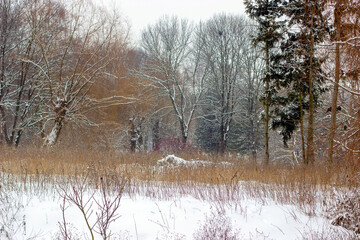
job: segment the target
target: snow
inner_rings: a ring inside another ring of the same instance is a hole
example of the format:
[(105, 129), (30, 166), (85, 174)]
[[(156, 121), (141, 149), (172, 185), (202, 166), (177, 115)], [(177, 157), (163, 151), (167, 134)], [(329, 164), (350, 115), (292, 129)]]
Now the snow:
[[(194, 235), (206, 224), (207, 219), (215, 219), (219, 216), (230, 221), (234, 233), (242, 239), (303, 239), (306, 234), (312, 232), (322, 232), (329, 233), (333, 231), (346, 231), (339, 227), (332, 226), (329, 220), (320, 216), (309, 216), (303, 213), (298, 207), (291, 205), (283, 205), (270, 200), (265, 203), (257, 199), (245, 198), (235, 203), (226, 203), (220, 207), (218, 202), (201, 200), (189, 195), (178, 196), (168, 200), (160, 200), (138, 194), (133, 196), (124, 195), (118, 212), (120, 216), (111, 226), (112, 235), (121, 239), (193, 239)], [(27, 239), (31, 237), (38, 239), (55, 239), (59, 234), (59, 224), (62, 220), (62, 212), (60, 208), (62, 200), (56, 191), (48, 191), (42, 194), (24, 193), (16, 192), (13, 200), (17, 200), (19, 207), (12, 222), (15, 239)], [(71, 231), (82, 239), (90, 239), (89, 234), (80, 211), (73, 205), (68, 205), (65, 214), (68, 223), (68, 227)], [(93, 204), (93, 213), (89, 221), (93, 223), (97, 209)], [(0, 239), (6, 239), (4, 231), (0, 230)], [(219, 226), (223, 226), (223, 222), (218, 222)], [(85, 199), (91, 195), (86, 193)], [(95, 239), (101, 239), (98, 234)]]
[[(191, 160), (189, 161), (182, 158), (178, 157), (174, 155), (169, 155), (157, 161), (157, 168), (162, 167), (170, 167), (189, 166), (199, 165), (201, 166), (214, 164), (214, 163), (207, 161), (195, 160)], [(226, 162), (222, 162), (218, 164), (224, 164), (226, 165), (230, 163)]]
[(169, 155), (165, 157), (164, 158), (157, 161), (157, 164), (161, 166), (166, 165), (186, 165), (187, 163), (187, 161), (179, 157), (177, 157), (174, 155)]
[[(158, 182), (148, 182), (144, 184), (140, 181), (128, 186), (129, 191), (125, 191), (121, 199), (120, 206), (116, 212), (119, 217), (109, 226), (114, 239), (157, 239), (161, 240), (174, 239), (204, 239), (204, 233), (217, 234), (227, 230), (239, 239), (275, 239), (279, 240), (304, 239), (350, 239), (343, 236), (354, 236), (352, 232), (341, 227), (332, 225), (332, 219), (327, 218), (321, 205), (310, 206), (311, 212), (306, 207), (275, 199), (266, 194), (262, 196), (258, 195), (259, 189), (272, 189), (276, 192), (276, 186), (255, 182), (237, 182), (233, 187), (237, 187), (233, 192), (228, 186), (220, 185), (198, 184), (193, 189), (188, 185), (181, 186)], [(43, 240), (52, 239), (62, 239), (60, 231), (60, 225), (63, 221), (63, 214), (61, 207), (64, 203), (60, 193), (64, 189), (71, 192), (77, 185), (70, 185), (65, 189), (63, 184), (66, 179), (53, 177), (55, 178), (44, 186), (35, 182), (29, 183), (23, 183), (17, 182), (16, 177), (12, 178), (3, 177), (0, 187), (0, 239), (39, 239)], [(91, 239), (83, 216), (77, 206), (67, 201), (65, 205), (65, 212), (66, 226), (76, 239)], [(196, 160), (186, 160), (174, 155), (169, 155), (157, 161), (155, 168), (160, 169), (187, 166), (214, 164), (231, 164), (226, 162), (218, 163)], [(100, 190), (87, 185), (83, 193), (84, 201), (90, 200), (88, 208), (90, 214), (89, 221), (91, 225), (95, 224), (99, 211), (98, 203), (102, 203)], [(315, 202), (321, 196), (326, 194), (334, 196), (334, 192), (326, 193), (319, 189), (314, 197)], [(114, 192), (109, 192), (110, 203), (115, 197)], [(94, 239), (102, 239), (98, 233)], [(134, 186), (138, 186), (137, 190), (131, 190)], [(298, 194), (295, 190), (292, 194)]]

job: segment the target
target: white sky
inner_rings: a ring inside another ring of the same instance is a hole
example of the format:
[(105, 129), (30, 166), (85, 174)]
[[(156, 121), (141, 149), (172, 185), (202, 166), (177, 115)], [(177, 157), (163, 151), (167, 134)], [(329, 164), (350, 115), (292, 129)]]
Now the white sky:
[(132, 32), (135, 39), (139, 37), (141, 30), (149, 24), (152, 24), (158, 20), (162, 15), (175, 15), (181, 18), (186, 18), (192, 21), (198, 22), (200, 20), (207, 20), (215, 14), (220, 13), (245, 14), (243, 0), (95, 0), (97, 1), (110, 2), (115, 3), (120, 12), (127, 18), (132, 27)]

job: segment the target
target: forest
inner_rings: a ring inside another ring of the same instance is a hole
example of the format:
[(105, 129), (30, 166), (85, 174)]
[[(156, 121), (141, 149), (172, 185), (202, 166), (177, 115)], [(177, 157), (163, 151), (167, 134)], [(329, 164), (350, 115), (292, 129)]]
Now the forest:
[(57, 145), (79, 148), (86, 147), (127, 151), (201, 151), (217, 153), (234, 152), (254, 158), (264, 159), (265, 163), (276, 161), (310, 163), (316, 160), (335, 161), (342, 159), (359, 159), (360, 117), (359, 97), (360, 45), (359, 1), (302, 1), (245, 1), (247, 16), (223, 14), (217, 14), (207, 21), (195, 23), (173, 16), (165, 16), (143, 30), (141, 38), (134, 40), (130, 37), (131, 29), (119, 14), (87, 1), (75, 1), (67, 2), (44, 0), (19, 1), (1, 0), (0, 106), (1, 124), (1, 144), (18, 147), (32, 145), (46, 147)]
[(0, 239), (46, 239), (69, 240), (91, 239), (224, 240), (253, 239), (360, 239), (360, 0), (244, 0), (246, 14), (219, 13), (208, 19), (197, 22), (166, 14), (143, 29), (140, 37), (134, 37), (133, 29), (121, 11), (90, 0), (0, 0)]

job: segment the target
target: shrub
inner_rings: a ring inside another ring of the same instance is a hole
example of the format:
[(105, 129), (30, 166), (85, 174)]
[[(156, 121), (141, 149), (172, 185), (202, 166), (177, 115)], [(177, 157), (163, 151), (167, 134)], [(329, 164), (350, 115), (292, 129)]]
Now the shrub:
[(213, 212), (210, 217), (208, 215), (204, 223), (194, 234), (194, 240), (235, 240), (239, 239), (236, 232), (233, 231), (231, 221), (228, 217), (225, 216), (224, 212)]
[(360, 196), (359, 189), (356, 188), (352, 191), (344, 194), (340, 196), (336, 203), (334, 207), (330, 208), (330, 215), (333, 219), (332, 224), (336, 226), (341, 226), (358, 234), (360, 234)]

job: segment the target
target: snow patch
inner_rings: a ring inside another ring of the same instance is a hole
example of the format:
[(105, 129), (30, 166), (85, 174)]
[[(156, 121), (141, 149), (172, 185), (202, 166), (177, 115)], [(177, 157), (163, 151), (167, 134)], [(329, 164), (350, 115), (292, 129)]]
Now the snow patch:
[(187, 161), (179, 157), (177, 157), (174, 155), (169, 155), (164, 158), (157, 161), (157, 165), (164, 166), (173, 166), (186, 165), (187, 163)]
[[(157, 166), (164, 167), (171, 167), (190, 166), (201, 166), (215, 164), (213, 163), (208, 161), (194, 160), (186, 160), (182, 158), (178, 157), (174, 155), (169, 155), (165, 157), (164, 158), (157, 161)], [(223, 164), (229, 164), (227, 163), (223, 162), (225, 163)]]

